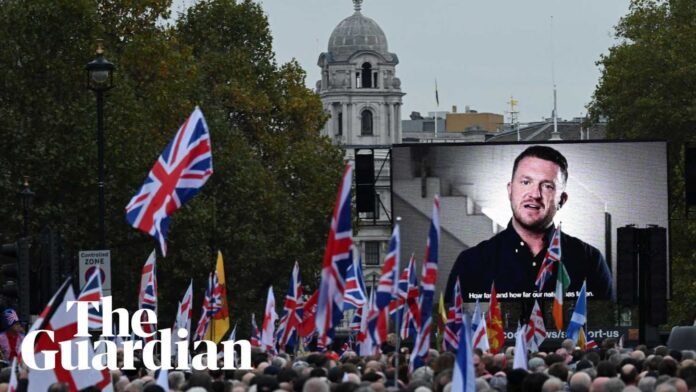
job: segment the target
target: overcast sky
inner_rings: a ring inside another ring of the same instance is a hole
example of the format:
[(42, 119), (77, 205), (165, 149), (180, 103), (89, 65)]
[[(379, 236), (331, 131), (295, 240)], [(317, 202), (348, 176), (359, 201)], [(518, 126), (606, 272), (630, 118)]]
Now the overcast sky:
[[(403, 99), (402, 117), (407, 118), (411, 111), (425, 112), (437, 110), (434, 95), (436, 78), (438, 83), (440, 110), (449, 110), (455, 104), (461, 112), (466, 105), (480, 112), (506, 113), (511, 95), (519, 102), (520, 121), (527, 122), (550, 117), (553, 106), (553, 68), (558, 92), (558, 112), (560, 117), (569, 119), (585, 113), (600, 74), (595, 62), (615, 44), (614, 27), (628, 11), (629, 0), (428, 0), (363, 0), (362, 13), (376, 21), (386, 34), (390, 52), (396, 53), (400, 61), (395, 73), (402, 80), (402, 90), (407, 94)], [(279, 64), (295, 58), (308, 73), (307, 86), (313, 88), (320, 75), (317, 59), (327, 49), (329, 36), (339, 22), (353, 13), (353, 0), (257, 0), (268, 15), (274, 41), (273, 45)], [(178, 0), (189, 4), (194, 0)]]

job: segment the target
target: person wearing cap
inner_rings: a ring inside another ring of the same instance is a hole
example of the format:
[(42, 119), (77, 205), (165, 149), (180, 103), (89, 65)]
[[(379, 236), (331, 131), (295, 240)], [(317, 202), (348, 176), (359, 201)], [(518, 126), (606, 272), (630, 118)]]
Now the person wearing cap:
[(8, 308), (2, 312), (4, 323), (7, 326), (5, 331), (0, 334), (0, 351), (6, 360), (11, 361), (19, 355), (22, 340), (24, 337), (24, 330), (14, 309)]

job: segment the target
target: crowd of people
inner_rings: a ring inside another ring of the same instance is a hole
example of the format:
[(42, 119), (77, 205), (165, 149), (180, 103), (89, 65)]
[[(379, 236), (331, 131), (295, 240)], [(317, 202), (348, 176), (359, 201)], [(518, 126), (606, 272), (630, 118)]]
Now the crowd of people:
[[(696, 391), (696, 352), (691, 350), (676, 351), (663, 346), (649, 349), (645, 346), (638, 346), (633, 349), (620, 348), (612, 339), (605, 339), (599, 349), (584, 351), (576, 348), (571, 340), (567, 340), (555, 351), (529, 354), (527, 369), (513, 368), (514, 347), (510, 347), (495, 355), (475, 350), (473, 358), (476, 392), (692, 392)], [(364, 392), (398, 391), (419, 392), (453, 392), (452, 381), (456, 358), (454, 353), (431, 350), (427, 365), (410, 372), (407, 349), (402, 350), (398, 357), (398, 372), (395, 366), (397, 359), (395, 352), (367, 357), (359, 357), (352, 349), (339, 354), (333, 351), (321, 353), (303, 353), (295, 356), (283, 353), (273, 356), (255, 349), (252, 354), (252, 370), (168, 371), (168, 386), (170, 391), (209, 392)], [(142, 366), (135, 370), (115, 370), (111, 373), (114, 392), (159, 392), (165, 390), (156, 383), (156, 374)], [(20, 368), (18, 392), (31, 391), (26, 368)], [(0, 392), (7, 392), (11, 369), (6, 367), (0, 371)], [(68, 386), (54, 383), (48, 392), (66, 392)]]

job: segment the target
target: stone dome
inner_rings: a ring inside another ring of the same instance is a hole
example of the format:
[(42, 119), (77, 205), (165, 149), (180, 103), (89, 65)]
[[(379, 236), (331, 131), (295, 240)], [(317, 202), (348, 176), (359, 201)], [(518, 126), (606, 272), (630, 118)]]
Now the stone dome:
[(333, 31), (329, 40), (328, 51), (334, 61), (345, 61), (352, 55), (358, 51), (367, 50), (378, 52), (388, 60), (391, 60), (391, 55), (389, 54), (386, 36), (378, 24), (372, 19), (365, 16), (357, 9), (354, 14), (340, 22)]

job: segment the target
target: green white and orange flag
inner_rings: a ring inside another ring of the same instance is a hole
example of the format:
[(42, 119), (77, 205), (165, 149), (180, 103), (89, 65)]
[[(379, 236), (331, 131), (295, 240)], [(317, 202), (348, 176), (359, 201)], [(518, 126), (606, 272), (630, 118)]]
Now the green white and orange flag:
[(562, 262), (557, 262), (557, 276), (553, 307), (552, 313), (555, 325), (558, 331), (563, 330), (563, 304), (564, 296), (570, 284), (570, 278)]
[(223, 257), (221, 252), (218, 252), (216, 270), (218, 278), (217, 285), (213, 290), (213, 296), (219, 296), (221, 309), (219, 311), (215, 312), (212, 318), (210, 327), (208, 328), (205, 339), (216, 343), (220, 343), (229, 330), (230, 326), (229, 311), (228, 306)]
[(488, 327), (487, 332), (491, 353), (496, 354), (501, 351), (505, 342), (505, 338), (502, 319), (502, 314), (500, 305), (497, 299), (494, 281), (492, 285), (489, 310), (486, 317), (486, 323)]

